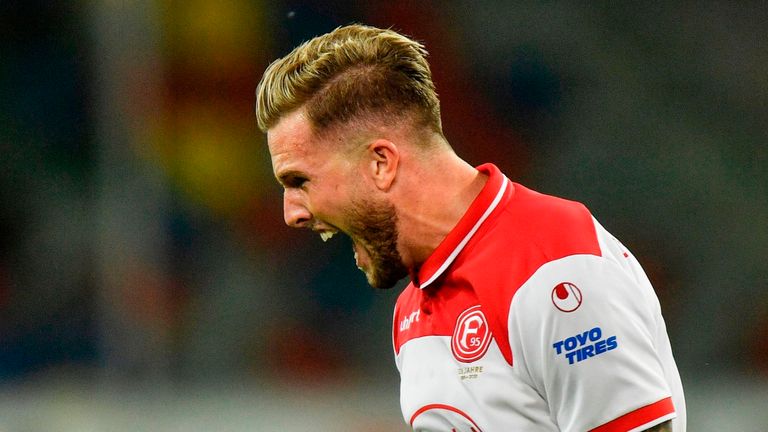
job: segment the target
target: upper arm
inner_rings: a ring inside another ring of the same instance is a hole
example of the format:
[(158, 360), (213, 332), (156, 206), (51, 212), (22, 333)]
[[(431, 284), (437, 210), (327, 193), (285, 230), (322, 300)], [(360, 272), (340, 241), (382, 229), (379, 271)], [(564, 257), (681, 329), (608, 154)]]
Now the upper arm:
[(548, 403), (552, 417), (563, 431), (590, 430), (603, 432), (635, 429), (676, 417), (670, 391), (656, 347), (656, 311), (653, 303), (654, 293), (642, 292), (643, 288), (614, 262), (599, 256), (575, 255), (545, 264), (521, 288), (513, 299), (509, 317), (509, 335), (516, 366)]
[(671, 432), (672, 430), (671, 425), (671, 421), (667, 421), (663, 423), (650, 428), (645, 430), (645, 432)]

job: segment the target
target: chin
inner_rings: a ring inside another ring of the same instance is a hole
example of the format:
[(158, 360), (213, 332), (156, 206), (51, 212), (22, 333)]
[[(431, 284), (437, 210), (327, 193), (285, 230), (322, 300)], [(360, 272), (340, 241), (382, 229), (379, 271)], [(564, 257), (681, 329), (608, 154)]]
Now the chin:
[(373, 273), (365, 272), (366, 277), (368, 282), (370, 286), (376, 289), (385, 290), (393, 288), (398, 282), (408, 275), (406, 274), (399, 275), (399, 273), (389, 273), (384, 275), (374, 272)]

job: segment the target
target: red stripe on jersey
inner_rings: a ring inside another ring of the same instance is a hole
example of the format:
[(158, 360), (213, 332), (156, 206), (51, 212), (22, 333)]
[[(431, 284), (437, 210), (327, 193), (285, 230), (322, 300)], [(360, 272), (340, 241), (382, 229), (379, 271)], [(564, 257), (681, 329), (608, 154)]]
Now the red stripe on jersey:
[[(456, 226), (446, 237), (421, 268), (415, 282), (435, 280), (422, 291), (413, 281), (398, 298), (393, 325), (393, 340), (396, 354), (404, 343), (413, 338), (430, 335), (452, 335), (456, 317), (468, 307), (480, 303), (497, 343), (507, 362), (512, 365), (512, 354), (508, 336), (508, 320), (511, 301), (516, 292), (540, 267), (548, 262), (576, 254), (601, 255), (592, 216), (582, 204), (538, 193), (517, 184), (509, 183), (504, 189), (506, 178), (492, 163), (479, 166), (478, 170), (489, 175), (487, 183)], [(402, 324), (420, 309), (419, 321), (428, 312), (433, 312), (430, 323), (404, 329)], [(476, 228), (478, 221), (493, 207), (492, 213)], [(445, 261), (455, 259), (446, 270)]]
[(669, 397), (638, 409), (591, 430), (591, 432), (623, 432), (637, 428), (648, 424), (664, 416), (674, 413), (675, 411), (671, 397)]
[(435, 409), (440, 409), (450, 411), (460, 415), (473, 424), (474, 427), (477, 432), (481, 432), (479, 426), (465, 413), (457, 408), (449, 405), (443, 404), (429, 404), (418, 409), (412, 416), (409, 423), (412, 428), (414, 422), (417, 417), (427, 411)]
[(501, 188), (507, 180), (496, 167), (491, 164), (485, 164), (477, 167), (478, 171), (489, 176), (489, 178), (481, 191), (473, 201), (468, 209), (456, 225), (441, 242), (419, 269), (418, 273), (413, 282), (418, 287), (425, 282), (431, 282), (439, 271), (444, 271), (443, 265), (449, 260), (456, 250), (462, 246), (465, 239), (471, 232), (477, 223), (497, 198)]

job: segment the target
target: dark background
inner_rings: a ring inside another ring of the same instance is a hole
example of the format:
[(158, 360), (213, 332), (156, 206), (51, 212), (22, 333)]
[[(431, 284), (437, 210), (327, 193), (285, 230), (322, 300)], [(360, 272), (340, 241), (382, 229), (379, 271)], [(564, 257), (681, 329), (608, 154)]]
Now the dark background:
[(768, 8), (763, 2), (563, 3), (384, 1), (147, 1), (127, 3), (103, 1), (85, 2), (8, 1), (0, 3), (0, 427), (8, 431), (72, 430), (332, 430), (397, 430), (401, 427), (390, 333), (391, 310), (398, 291), (378, 292), (368, 287), (353, 263), (350, 245), (344, 238), (328, 241), (283, 226), (281, 192), (273, 178), (264, 136), (257, 129), (253, 111), (255, 86), (268, 63), (304, 40), (351, 22), (394, 28), (426, 43), (441, 102), (445, 134), (459, 154), (475, 165), (491, 160), (513, 179), (537, 190), (585, 202), (604, 226), (635, 252), (658, 291), (688, 399), (691, 430), (765, 430), (768, 413), (768, 346)]

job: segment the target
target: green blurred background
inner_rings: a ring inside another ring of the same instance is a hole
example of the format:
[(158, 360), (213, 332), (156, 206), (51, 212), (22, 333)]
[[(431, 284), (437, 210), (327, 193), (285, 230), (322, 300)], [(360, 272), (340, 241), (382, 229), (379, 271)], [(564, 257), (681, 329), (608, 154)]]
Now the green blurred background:
[(398, 379), (391, 350), (391, 312), (398, 290), (374, 292), (354, 266), (349, 242), (340, 238), (323, 245), (316, 236), (284, 227), (280, 189), (273, 179), (265, 138), (255, 126), (254, 89), (267, 63), (307, 39), (353, 21), (393, 28), (426, 43), (442, 105), (445, 134), (458, 153), (474, 164), (492, 161), (513, 179), (541, 191), (585, 202), (604, 226), (636, 253), (658, 291), (687, 395), (690, 431), (768, 431), (768, 53), (768, 5), (764, 2), (630, 2), (336, 1), (56, 1), (0, 1), (0, 431), (405, 431), (398, 404)]

